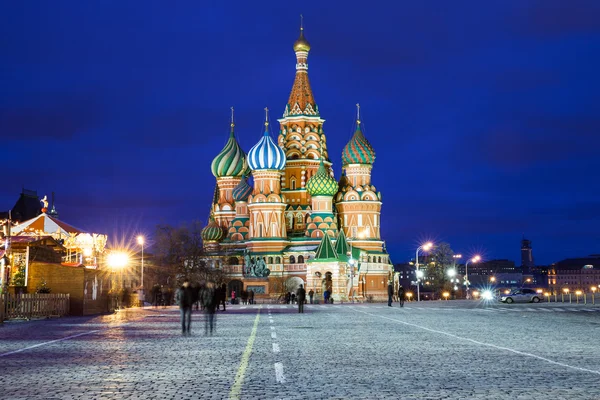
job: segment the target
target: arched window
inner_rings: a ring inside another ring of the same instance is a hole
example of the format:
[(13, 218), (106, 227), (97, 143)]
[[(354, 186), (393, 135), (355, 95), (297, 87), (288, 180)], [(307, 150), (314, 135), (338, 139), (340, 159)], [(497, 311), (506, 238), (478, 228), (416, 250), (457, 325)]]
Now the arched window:
[(230, 257), (228, 261), (229, 265), (238, 265), (238, 258), (236, 257)]
[(276, 264), (280, 264), (281, 262), (281, 258), (280, 257), (276, 257)]
[(371, 262), (371, 256), (368, 256), (368, 262)]
[(298, 258), (298, 263), (304, 263), (304, 259), (303, 255), (299, 255)]
[(273, 257), (268, 257), (268, 262), (269, 266), (271, 264), (273, 264)]
[(382, 260), (381, 256), (379, 256), (378, 261), (380, 264), (382, 261)]
[(291, 255), (290, 258), (290, 264), (294, 264), (295, 262), (295, 256)]
[(291, 190), (296, 190), (296, 179), (295, 177), (291, 177), (290, 180), (290, 184)]

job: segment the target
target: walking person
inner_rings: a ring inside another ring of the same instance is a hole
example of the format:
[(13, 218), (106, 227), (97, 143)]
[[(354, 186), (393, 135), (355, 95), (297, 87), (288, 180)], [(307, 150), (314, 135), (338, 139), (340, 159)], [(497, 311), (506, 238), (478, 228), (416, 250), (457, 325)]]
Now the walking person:
[(254, 291), (251, 289), (250, 288), (248, 295), (249, 293), (249, 302), (250, 304), (254, 304)]
[(181, 287), (177, 290), (176, 297), (176, 301), (180, 308), (181, 320), (182, 333), (185, 337), (185, 335), (190, 335), (191, 326), (191, 322), (192, 306), (194, 302), (194, 296), (192, 287), (190, 285), (188, 280), (186, 278), (183, 283)]
[(392, 303), (394, 291), (393, 284), (391, 281), (388, 284), (388, 306), (391, 307), (392, 307)]
[(310, 304), (313, 304), (314, 291), (312, 289), (308, 292)]
[(232, 305), (235, 304), (236, 298), (236, 294), (235, 290), (232, 290), (231, 295), (231, 303)]
[[(223, 306), (223, 311), (226, 311), (226, 306), (227, 290), (227, 286), (224, 282), (220, 287), (220, 291), (218, 287), (216, 292), (219, 292), (219, 301)], [(219, 310), (219, 308), (220, 304), (217, 304), (217, 310)]]
[(400, 303), (400, 307), (402, 307), (404, 306), (405, 298), (405, 291), (402, 285), (399, 285), (398, 292), (398, 298)]
[(203, 291), (201, 300), (204, 308), (206, 316), (205, 321), (205, 335), (208, 335), (210, 329), (210, 335), (212, 335), (214, 330), (216, 330), (215, 316), (216, 310), (218, 307), (220, 299), (219, 293), (220, 289), (216, 288), (213, 282), (209, 281)]
[(306, 298), (306, 292), (301, 283), (296, 293), (296, 297), (298, 304), (298, 312), (300, 313), (304, 313), (304, 305)]

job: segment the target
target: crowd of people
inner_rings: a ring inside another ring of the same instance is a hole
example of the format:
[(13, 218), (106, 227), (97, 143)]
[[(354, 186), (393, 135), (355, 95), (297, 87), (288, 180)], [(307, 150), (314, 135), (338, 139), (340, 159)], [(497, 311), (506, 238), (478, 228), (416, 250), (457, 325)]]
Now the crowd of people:
[[(205, 335), (212, 335), (216, 329), (216, 322), (215, 313), (218, 311), (226, 311), (227, 295), (227, 285), (224, 283), (220, 286), (211, 281), (197, 285), (192, 285), (187, 278), (176, 292), (174, 300), (179, 307), (181, 316), (181, 327), (183, 335), (190, 335), (191, 331), (191, 315), (194, 307), (198, 310), (204, 311), (207, 317), (205, 319)], [(153, 293), (153, 303), (156, 308), (160, 303), (164, 306), (171, 304), (165, 301), (162, 291)], [(250, 300), (252, 305), (254, 301), (254, 292), (251, 290), (247, 292), (242, 291), (242, 298), (244, 302)], [(235, 291), (232, 291), (231, 302), (234, 303), (236, 298)]]

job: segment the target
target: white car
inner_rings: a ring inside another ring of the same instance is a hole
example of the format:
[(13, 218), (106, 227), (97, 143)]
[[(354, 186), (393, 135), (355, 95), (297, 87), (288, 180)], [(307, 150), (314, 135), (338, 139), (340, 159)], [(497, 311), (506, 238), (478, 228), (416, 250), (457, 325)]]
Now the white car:
[(505, 303), (522, 302), (528, 302), (539, 303), (543, 298), (543, 294), (539, 293), (532, 289), (522, 288), (524, 289), (516, 289), (512, 291), (508, 294), (501, 294), (500, 301)]

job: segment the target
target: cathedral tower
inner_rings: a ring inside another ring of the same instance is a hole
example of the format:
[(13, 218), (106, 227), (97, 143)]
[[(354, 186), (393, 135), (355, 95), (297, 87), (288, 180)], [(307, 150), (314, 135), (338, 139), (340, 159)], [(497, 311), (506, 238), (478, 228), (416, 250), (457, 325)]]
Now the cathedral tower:
[(380, 225), (381, 195), (371, 183), (371, 172), (375, 157), (374, 149), (363, 134), (360, 117), (360, 107), (357, 103), (357, 112), (356, 131), (342, 152), (342, 176), (340, 180), (339, 191), (336, 196), (336, 205), (339, 215), (340, 224), (346, 236), (352, 241), (353, 245), (366, 250), (382, 251), (383, 243), (380, 238)]
[(310, 212), (310, 199), (306, 187), (307, 182), (317, 171), (319, 167), (319, 160), (323, 159), (326, 167), (332, 166), (328, 160), (327, 145), (322, 126), (324, 121), (320, 116), (318, 108), (313, 95), (308, 76), (308, 54), (310, 50), (310, 46), (304, 35), (303, 28), (301, 25), (300, 34), (293, 47), (296, 57), (296, 73), (292, 89), (282, 118), (278, 120), (280, 124), (279, 144), (284, 150), (287, 161), (282, 180), (282, 190), (285, 194), (287, 199), (286, 220), (288, 224), (287, 229), (293, 236), (303, 236), (306, 229), (306, 223), (307, 217)]
[(281, 192), (281, 180), (282, 172), (286, 164), (285, 154), (283, 150), (273, 142), (269, 134), (268, 109), (264, 108), (266, 112), (265, 129), (262, 139), (248, 153), (248, 162), (254, 178), (254, 190), (249, 197), (250, 227), (250, 238), (253, 242), (251, 246), (253, 251), (262, 251), (271, 250), (278, 245), (271, 246), (267, 244), (256, 242), (265, 239), (281, 239), (283, 249), (286, 236), (286, 231), (284, 219), (284, 212), (286, 207), (285, 198)]
[(235, 216), (235, 207), (232, 191), (239, 183), (243, 175), (249, 172), (245, 153), (239, 145), (235, 137), (234, 131), (233, 106), (231, 112), (230, 134), (227, 143), (220, 153), (213, 159), (211, 166), (212, 173), (217, 179), (218, 191), (218, 201), (214, 204), (213, 214), (214, 220), (222, 229), (227, 230), (231, 221)]

